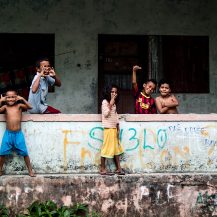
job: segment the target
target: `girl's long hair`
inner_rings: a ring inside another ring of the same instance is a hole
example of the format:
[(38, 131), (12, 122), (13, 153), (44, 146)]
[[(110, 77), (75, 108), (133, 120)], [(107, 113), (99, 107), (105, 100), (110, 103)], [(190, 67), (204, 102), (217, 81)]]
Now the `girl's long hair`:
[(113, 85), (106, 86), (104, 90), (103, 91), (102, 96), (102, 100), (104, 100), (104, 99), (108, 101), (109, 103), (111, 99), (111, 92), (112, 88), (116, 88), (117, 90), (117, 95), (118, 93), (116, 100), (115, 98), (115, 103), (117, 106), (119, 99), (119, 89), (117, 85), (111, 84)]

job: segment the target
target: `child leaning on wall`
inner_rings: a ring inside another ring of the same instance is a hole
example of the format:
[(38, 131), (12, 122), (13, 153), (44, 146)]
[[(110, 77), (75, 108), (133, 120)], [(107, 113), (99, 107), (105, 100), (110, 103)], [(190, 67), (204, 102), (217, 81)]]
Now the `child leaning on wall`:
[[(32, 168), (28, 154), (27, 150), (23, 133), (21, 129), (21, 125), (22, 111), (25, 110), (30, 109), (32, 108), (30, 104), (22, 97), (17, 95), (16, 91), (12, 89), (11, 89), (6, 92), (6, 96), (5, 97), (1, 96), (0, 101), (0, 113), (5, 113), (6, 127), (6, 129), (3, 137), (2, 142), (0, 149), (0, 176), (4, 174), (2, 170), (5, 159), (5, 156), (11, 154), (12, 149), (14, 149), (18, 154), (19, 155), (23, 156), (30, 176), (33, 177), (35, 176), (32, 170)], [(19, 101), (23, 102), (21, 103), (17, 102)]]
[(61, 113), (60, 111), (48, 105), (47, 102), (48, 89), (49, 85), (51, 86), (55, 85), (60, 87), (61, 83), (60, 79), (57, 75), (53, 67), (51, 67), (49, 59), (45, 58), (41, 58), (43, 59), (39, 59), (36, 63), (36, 70), (37, 72), (33, 80), (30, 89), (28, 102), (32, 105), (32, 109), (29, 110), (30, 113), (35, 114), (56, 114)]
[(156, 114), (157, 112), (155, 103), (154, 98), (151, 97), (151, 95), (156, 88), (156, 83), (157, 83), (154, 79), (150, 79), (146, 81), (143, 85), (143, 87), (142, 91), (139, 91), (137, 81), (137, 75), (136, 77), (137, 72), (141, 70), (142, 68), (139, 66), (135, 65), (134, 67), (133, 65), (132, 80), (133, 92), (135, 99), (135, 113), (138, 114)]
[(170, 82), (164, 79), (162, 79), (159, 83), (159, 88), (160, 96), (156, 97), (156, 99), (155, 100), (157, 109), (160, 114), (177, 114), (178, 112), (177, 107), (179, 104), (177, 98), (172, 94), (171, 93)]
[(116, 108), (116, 104), (118, 100), (118, 87), (115, 85), (110, 86), (112, 87), (107, 87), (103, 93), (103, 99), (101, 108), (102, 112), (102, 125), (104, 128), (103, 143), (101, 151), (101, 165), (100, 174), (103, 175), (113, 175), (113, 173), (107, 171), (105, 166), (105, 162), (106, 158), (109, 158), (114, 159), (115, 165), (116, 165), (116, 169), (115, 173), (119, 175), (123, 175), (125, 174), (120, 165), (120, 156), (123, 152), (123, 148), (119, 141), (119, 123), (118, 116)]

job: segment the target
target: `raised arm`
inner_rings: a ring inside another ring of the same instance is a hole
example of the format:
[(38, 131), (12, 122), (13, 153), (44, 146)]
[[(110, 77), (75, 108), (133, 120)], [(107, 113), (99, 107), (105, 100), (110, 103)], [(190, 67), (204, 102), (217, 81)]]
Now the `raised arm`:
[(2, 103), (6, 101), (6, 97), (3, 97), (1, 94), (0, 96), (0, 106), (2, 106)]
[(117, 97), (117, 94), (116, 94), (112, 96), (110, 102), (109, 102), (105, 100), (103, 100), (102, 105), (102, 115), (107, 118), (110, 114), (113, 104), (114, 105), (116, 97)]
[(60, 87), (61, 85), (61, 81), (59, 77), (58, 78), (57, 73), (54, 78), (55, 78), (55, 86), (56, 86)]
[(36, 93), (39, 87), (41, 75), (39, 74), (38, 73), (37, 77), (34, 82), (32, 86), (32, 92), (35, 93)]
[(5, 112), (6, 108), (6, 105), (4, 105), (0, 107), (0, 113), (1, 113)]
[(132, 83), (134, 90), (137, 86), (137, 79), (136, 75), (137, 71), (143, 69), (139, 66), (135, 65), (134, 67), (133, 65), (132, 78)]
[(57, 77), (57, 75), (53, 67), (52, 67), (49, 72), (49, 75), (55, 79), (55, 86), (56, 86), (60, 87), (61, 85), (61, 81), (59, 77), (58, 75)]
[(6, 97), (1, 95), (0, 100), (0, 113), (1, 113), (5, 112), (6, 106), (7, 105), (2, 105), (3, 101), (4, 103), (6, 99)]
[(20, 108), (25, 109), (23, 110), (31, 109), (32, 108), (31, 104), (27, 101), (26, 100), (26, 99), (20, 96), (17, 96), (17, 101), (20, 100), (22, 100), (24, 104), (19, 104)]
[(41, 70), (41, 71), (37, 73), (37, 77), (32, 85), (32, 92), (35, 93), (36, 93), (39, 87), (41, 77), (44, 77), (45, 76), (44, 72), (45, 72), (44, 68), (42, 69)]
[(6, 98), (7, 97), (3, 97), (1, 94), (0, 101), (0, 113), (1, 113), (5, 112), (6, 108), (6, 105), (3, 105), (2, 107), (2, 103), (5, 102)]
[(110, 108), (110, 103), (109, 103), (105, 100), (103, 100), (102, 103), (102, 109), (101, 107), (102, 111), (102, 115), (106, 118), (110, 115), (111, 107)]

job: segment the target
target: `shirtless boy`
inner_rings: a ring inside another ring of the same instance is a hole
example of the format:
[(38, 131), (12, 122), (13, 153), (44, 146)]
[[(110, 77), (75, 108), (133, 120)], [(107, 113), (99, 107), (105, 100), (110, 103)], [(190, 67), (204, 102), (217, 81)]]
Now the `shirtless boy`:
[[(30, 176), (33, 177), (35, 176), (32, 170), (32, 168), (28, 154), (25, 142), (24, 136), (21, 130), (21, 126), (22, 110), (26, 110), (32, 108), (30, 104), (22, 97), (17, 95), (17, 92), (14, 90), (8, 90), (5, 97), (1, 96), (0, 101), (0, 113), (5, 113), (6, 125), (6, 129), (3, 137), (2, 142), (0, 149), (0, 175), (4, 175), (3, 174), (2, 170), (5, 159), (5, 156), (11, 154), (12, 149), (14, 149), (18, 154), (19, 155), (23, 156)], [(18, 103), (18, 101), (22, 101), (22, 103)], [(4, 105), (2, 105), (3, 103), (4, 101)]]
[(174, 95), (172, 94), (171, 93), (170, 85), (168, 81), (164, 80), (162, 80), (159, 82), (159, 86), (160, 96), (156, 97), (155, 101), (157, 109), (160, 114), (176, 114), (178, 113), (177, 106), (179, 105), (178, 101)]

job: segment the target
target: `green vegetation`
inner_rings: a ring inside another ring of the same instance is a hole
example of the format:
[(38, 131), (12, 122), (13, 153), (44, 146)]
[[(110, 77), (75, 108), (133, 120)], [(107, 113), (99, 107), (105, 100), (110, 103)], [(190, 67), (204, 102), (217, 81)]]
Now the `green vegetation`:
[[(78, 203), (73, 206), (68, 207), (64, 206), (58, 207), (57, 204), (50, 200), (49, 201), (43, 202), (36, 201), (34, 202), (30, 205), (25, 213), (22, 213), (16, 214), (16, 217), (99, 217), (101, 216), (94, 211), (90, 213), (87, 205)], [(4, 206), (5, 205), (0, 205), (0, 216), (3, 217), (11, 217), (9, 209)]]
[(9, 211), (4, 205), (0, 205), (0, 216), (3, 217), (9, 217)]

